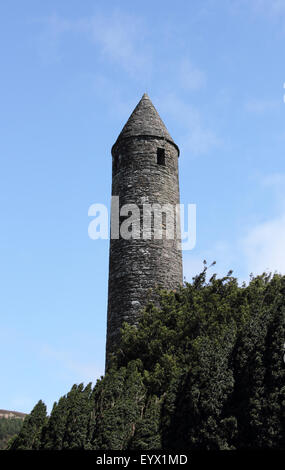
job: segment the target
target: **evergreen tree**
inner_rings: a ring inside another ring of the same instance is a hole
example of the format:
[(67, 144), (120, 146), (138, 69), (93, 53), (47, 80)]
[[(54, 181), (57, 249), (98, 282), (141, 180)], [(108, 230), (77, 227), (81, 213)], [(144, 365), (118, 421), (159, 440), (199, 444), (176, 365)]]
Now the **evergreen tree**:
[(106, 374), (105, 379), (99, 384), (95, 399), (95, 421), (94, 436), (92, 446), (93, 449), (112, 449), (119, 450), (126, 449), (129, 441), (133, 436), (136, 428), (136, 424), (142, 412), (145, 398), (145, 388), (139, 368), (136, 361), (130, 361), (126, 367), (122, 367), (118, 370), (113, 370)]
[(73, 386), (69, 393), (55, 403), (51, 415), (47, 418), (44, 404), (40, 401), (25, 421), (22, 429), (10, 447), (14, 449), (92, 449), (113, 450), (134, 449), (142, 450), (163, 449), (206, 449), (285, 448), (285, 366), (284, 362), (285, 322), (285, 276), (264, 274), (251, 279), (248, 285), (244, 284), (240, 287), (231, 272), (220, 280), (215, 274), (207, 281), (207, 266), (202, 272), (175, 292), (158, 291), (160, 303), (148, 305), (141, 314), (140, 322), (136, 327), (124, 324), (120, 347), (113, 357), (111, 369), (92, 388), (90, 383), (84, 388), (83, 384)]
[(43, 427), (42, 431), (41, 448), (45, 450), (62, 450), (67, 418), (67, 398), (68, 397), (64, 396), (59, 399), (58, 403), (54, 403), (51, 414), (45, 427)]
[(158, 396), (153, 395), (149, 397), (146, 403), (145, 409), (143, 410), (143, 414), (139, 418), (137, 422), (135, 431), (134, 436), (130, 439), (129, 448), (133, 450), (154, 450), (162, 448), (160, 426), (160, 420), (161, 406), (162, 400), (157, 397)]
[(10, 447), (12, 445), (12, 441), (14, 440), (21, 429), (23, 424), (23, 420), (21, 418), (15, 417), (7, 418), (4, 417), (0, 418), (0, 450), (6, 449), (7, 445)]
[(74, 387), (67, 396), (67, 416), (63, 441), (63, 449), (84, 449), (87, 442), (86, 442), (88, 430), (88, 424), (91, 411), (91, 404), (90, 399), (91, 391), (91, 383), (89, 383), (86, 388), (81, 383), (78, 387)]
[(41, 443), (41, 433), (42, 429), (46, 422), (47, 418), (46, 409), (46, 405), (40, 400), (35, 406), (30, 414), (25, 417), (22, 428), (16, 439), (11, 442), (10, 449), (13, 450), (39, 450)]

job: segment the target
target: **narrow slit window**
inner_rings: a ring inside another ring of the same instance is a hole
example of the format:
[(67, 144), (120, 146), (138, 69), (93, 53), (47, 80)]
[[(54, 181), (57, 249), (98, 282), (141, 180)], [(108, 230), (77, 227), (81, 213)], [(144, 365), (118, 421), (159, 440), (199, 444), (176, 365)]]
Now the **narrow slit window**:
[(166, 213), (164, 212), (162, 212), (162, 229), (165, 230), (166, 230), (166, 224), (167, 220)]
[(163, 148), (157, 148), (157, 163), (158, 165), (162, 165), (165, 166), (165, 149)]

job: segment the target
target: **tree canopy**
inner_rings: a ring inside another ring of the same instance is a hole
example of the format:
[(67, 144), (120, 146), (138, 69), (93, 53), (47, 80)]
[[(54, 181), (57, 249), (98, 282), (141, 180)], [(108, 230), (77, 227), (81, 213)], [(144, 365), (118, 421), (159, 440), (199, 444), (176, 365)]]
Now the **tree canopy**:
[(214, 275), (207, 281), (207, 265), (202, 272), (175, 292), (159, 291), (159, 302), (149, 304), (142, 312), (138, 327), (123, 324), (120, 346), (113, 356), (107, 373), (97, 381), (95, 386), (74, 385), (69, 393), (54, 404), (51, 415), (47, 418), (44, 404), (40, 401), (24, 422), (23, 428), (10, 446), (14, 449), (134, 449), (139, 450), (162, 449), (200, 449), (285, 448), (285, 366), (284, 362), (285, 322), (285, 276), (264, 274), (251, 278), (249, 283), (239, 286), (238, 281), (230, 272), (223, 279)]

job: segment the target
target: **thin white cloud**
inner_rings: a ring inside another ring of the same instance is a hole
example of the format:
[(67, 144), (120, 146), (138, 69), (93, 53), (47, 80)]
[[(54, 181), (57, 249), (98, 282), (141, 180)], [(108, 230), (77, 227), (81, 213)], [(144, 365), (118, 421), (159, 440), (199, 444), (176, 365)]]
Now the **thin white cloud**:
[[(207, 279), (213, 275), (213, 273), (217, 273), (221, 277), (225, 276), (229, 271), (233, 269), (236, 262), (236, 252), (233, 248), (232, 244), (225, 241), (216, 242), (211, 249), (206, 249), (198, 254), (194, 251), (183, 254), (183, 275), (187, 282), (191, 282), (192, 277), (202, 272), (204, 267), (203, 260), (207, 260), (208, 272)], [(213, 262), (217, 263), (211, 267), (210, 266)], [(232, 275), (235, 275), (234, 271)]]
[(283, 206), (285, 203), (285, 174), (283, 173), (273, 173), (265, 176), (261, 179), (261, 183), (265, 188), (269, 188), (273, 192), (275, 196), (279, 206)]
[[(92, 89), (95, 96), (99, 103), (101, 100), (104, 104), (105, 110), (113, 116), (120, 119), (122, 125), (128, 118), (130, 114), (130, 110), (132, 110), (137, 103), (133, 100), (131, 100), (129, 95), (126, 92), (123, 96), (122, 90), (114, 86), (113, 80), (105, 75), (99, 74), (92, 77)], [(134, 99), (138, 100), (137, 95)]]
[(197, 90), (205, 86), (206, 82), (206, 76), (204, 72), (196, 66), (187, 58), (181, 60), (176, 69), (176, 75), (181, 86), (183, 88), (186, 90)]
[(265, 13), (268, 15), (276, 15), (278, 16), (282, 14), (285, 14), (285, 0), (252, 0), (252, 4), (255, 10), (256, 11), (260, 12)]
[(119, 64), (125, 68), (131, 74), (141, 71), (145, 73), (151, 66), (151, 58), (150, 53), (146, 51), (145, 43), (144, 41), (147, 31), (141, 20), (138, 18), (115, 10), (110, 16), (95, 16), (91, 19), (89, 24), (91, 36), (94, 42), (100, 46), (102, 55)]
[(240, 10), (245, 10), (253, 15), (263, 17), (270, 20), (283, 21), (285, 13), (285, 0), (231, 0), (230, 7), (233, 13)]
[(59, 61), (61, 57), (60, 49), (60, 41), (65, 34), (76, 34), (85, 35), (98, 49), (99, 53), (103, 58), (119, 65), (132, 75), (151, 70), (152, 63), (151, 54), (146, 46), (145, 39), (147, 33), (147, 29), (141, 20), (137, 17), (114, 10), (111, 14), (107, 15), (98, 14), (89, 18), (79, 18), (74, 20), (70, 20), (56, 15), (52, 15), (44, 20), (38, 21), (44, 24), (38, 46), (41, 57), (45, 62)]
[(281, 103), (276, 100), (272, 99), (250, 99), (252, 100), (248, 100), (245, 104), (245, 107), (246, 111), (257, 114), (264, 114), (271, 111), (276, 110), (280, 104)]
[(87, 383), (92, 382), (96, 382), (97, 378), (104, 374), (103, 368), (97, 364), (88, 362), (84, 363), (74, 359), (71, 354), (65, 351), (60, 351), (55, 349), (48, 345), (44, 345), (41, 350), (41, 356), (46, 360), (50, 360), (56, 363), (60, 368), (69, 372), (73, 373), (76, 378), (76, 383), (82, 382)]
[(275, 198), (277, 207), (279, 214), (261, 223), (257, 224), (250, 229), (245, 237), (241, 241), (241, 247), (245, 254), (247, 262), (247, 267), (255, 274), (259, 274), (265, 271), (275, 272), (276, 271), (285, 274), (285, 253), (284, 249), (285, 241), (285, 174), (281, 173), (276, 173), (267, 175), (261, 179), (261, 183), (264, 188), (271, 190)]
[(243, 249), (246, 256), (248, 269), (255, 274), (260, 274), (263, 272), (274, 272), (276, 271), (285, 274), (285, 253), (284, 249), (285, 239), (285, 213), (274, 219), (262, 223), (252, 228), (242, 242)]
[(193, 276), (201, 272), (203, 268), (203, 261), (205, 258), (210, 265), (214, 260), (217, 264), (209, 270), (209, 277), (214, 271), (220, 276), (225, 276), (229, 270), (233, 269), (233, 275), (238, 277), (239, 282), (248, 281), (250, 274), (258, 275), (264, 272), (278, 273), (285, 274), (285, 253), (284, 249), (285, 241), (285, 174), (281, 173), (277, 173), (267, 175), (260, 179), (261, 186), (266, 190), (270, 190), (275, 198), (275, 211), (277, 208), (277, 215), (273, 216), (262, 222), (255, 224), (248, 228), (245, 234), (237, 234), (237, 238), (227, 241), (214, 242), (210, 249), (206, 249), (199, 251), (195, 248), (192, 252), (184, 253), (184, 275), (189, 283)]
[(177, 127), (180, 131), (180, 140), (183, 144), (180, 149), (191, 156), (196, 156), (206, 154), (215, 148), (221, 146), (223, 143), (220, 137), (216, 135), (215, 131), (209, 128), (204, 124), (201, 112), (196, 108), (183, 100), (175, 93), (170, 93), (164, 95), (159, 98), (158, 102), (161, 103), (160, 108), (162, 112), (170, 115), (172, 120), (176, 122)]
[(196, 156), (206, 154), (213, 150), (214, 148), (218, 147), (222, 144), (222, 140), (218, 137), (213, 130), (205, 128), (200, 124), (199, 125), (193, 126), (191, 130), (184, 136), (183, 145), (183, 149), (184, 147), (188, 154), (188, 150), (193, 156)]
[(58, 15), (54, 14), (44, 19), (34, 19), (33, 23), (37, 23), (42, 26), (39, 36), (35, 43), (39, 57), (41, 61), (44, 65), (51, 65), (61, 61), (62, 57), (60, 45), (60, 41), (64, 34), (74, 31), (74, 22), (68, 20), (57, 16)]
[(278, 273), (285, 274), (285, 253), (284, 249), (285, 241), (285, 213), (284, 213), (275, 218), (251, 227), (243, 238), (229, 242), (223, 241), (216, 243), (210, 249), (206, 249), (199, 253), (192, 252), (184, 254), (184, 259), (183, 268), (186, 281), (191, 282), (193, 277), (201, 272), (203, 268), (203, 260), (206, 259), (209, 265), (216, 260), (216, 264), (209, 270), (207, 279), (215, 272), (221, 277), (226, 275), (229, 270), (233, 270), (233, 275), (237, 277), (240, 283), (244, 281), (248, 282), (250, 274), (258, 275), (264, 272)]
[(267, 175), (261, 179), (261, 184), (265, 189), (270, 190), (275, 199), (276, 203), (275, 204), (279, 214), (285, 213), (285, 173), (274, 173)]
[(274, 174), (269, 174), (264, 177), (263, 177), (261, 181), (264, 186), (269, 187), (276, 189), (282, 189), (283, 191), (283, 197), (285, 200), (285, 174), (283, 173), (272, 173)]

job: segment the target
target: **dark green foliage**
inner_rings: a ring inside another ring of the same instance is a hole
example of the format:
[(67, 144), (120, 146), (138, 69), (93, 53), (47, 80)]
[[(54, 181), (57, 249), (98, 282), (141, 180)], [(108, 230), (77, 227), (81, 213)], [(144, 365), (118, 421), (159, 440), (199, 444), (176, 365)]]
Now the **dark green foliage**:
[(21, 430), (17, 437), (10, 443), (9, 449), (14, 450), (24, 450), (28, 449), (35, 450), (39, 450), (41, 443), (41, 435), (42, 429), (46, 422), (46, 407), (44, 403), (40, 400), (35, 406), (31, 413), (25, 417)]
[(46, 450), (51, 449), (57, 450), (68, 449), (84, 449), (87, 444), (87, 430), (90, 417), (93, 407), (93, 403), (90, 398), (92, 391), (90, 382), (84, 390), (83, 384), (73, 386), (70, 392), (65, 396), (60, 398), (59, 402), (54, 404), (48, 423), (42, 431), (42, 441), (41, 448)]
[(45, 449), (61, 450), (62, 448), (66, 425), (67, 415), (67, 399), (65, 395), (59, 399), (59, 402), (54, 404), (51, 414), (46, 425), (42, 430), (42, 442), (41, 447)]
[(2, 450), (6, 448), (8, 443), (8, 441), (12, 440), (14, 436), (15, 436), (19, 433), (21, 429), (23, 424), (23, 420), (21, 418), (13, 417), (9, 418), (1, 417), (0, 420), (0, 450)]
[(235, 392), (232, 398), (232, 404), (239, 418), (239, 433), (235, 442), (236, 447), (248, 447), (249, 443), (251, 447), (261, 448), (265, 447), (276, 448), (285, 448), (284, 429), (284, 393), (285, 365), (283, 361), (285, 332), (285, 277), (275, 275), (271, 280), (264, 275), (252, 280), (249, 299), (253, 307), (250, 318), (245, 327), (240, 333), (236, 343), (233, 368), (235, 373)]
[(84, 449), (86, 443), (87, 433), (87, 427), (91, 410), (90, 396), (92, 391), (90, 382), (84, 390), (83, 384), (81, 384), (76, 388), (74, 386), (67, 396), (67, 416), (65, 430), (63, 440), (63, 449)]
[(130, 361), (127, 366), (113, 371), (109, 373), (97, 388), (95, 396), (95, 421), (94, 434), (92, 446), (93, 449), (115, 449), (120, 450), (126, 448), (130, 439), (133, 437), (137, 423), (142, 413), (145, 401), (146, 392), (142, 376), (135, 361)]
[(161, 406), (162, 400), (154, 395), (150, 395), (145, 405), (145, 409), (143, 409), (141, 414), (137, 421), (134, 434), (132, 438), (129, 443), (128, 447), (133, 450), (161, 449), (162, 445), (161, 441), (160, 424), (160, 420)]
[(284, 362), (285, 324), (285, 277), (277, 274), (271, 276), (264, 274), (251, 279), (249, 285), (239, 286), (237, 280), (229, 274), (220, 280), (215, 275), (206, 282), (206, 266), (203, 272), (176, 292), (160, 291), (160, 307), (150, 304), (142, 313), (140, 324), (136, 327), (124, 324), (121, 344), (105, 377), (98, 380), (92, 391), (90, 383), (84, 390), (83, 384), (76, 386), (55, 405), (48, 420), (42, 419), (37, 427), (29, 425), (33, 431), (25, 434), (23, 428), (12, 448), (73, 449), (142, 449), (204, 449), (285, 448), (285, 366)]

